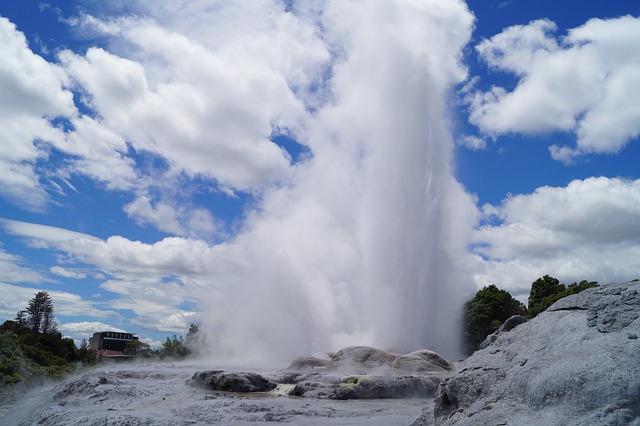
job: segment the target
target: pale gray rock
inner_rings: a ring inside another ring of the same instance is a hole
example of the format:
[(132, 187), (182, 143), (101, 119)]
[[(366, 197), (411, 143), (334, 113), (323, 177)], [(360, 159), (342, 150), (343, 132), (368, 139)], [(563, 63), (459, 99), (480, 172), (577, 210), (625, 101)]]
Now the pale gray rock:
[(435, 352), (425, 349), (406, 354), (397, 354), (366, 346), (351, 346), (343, 349), (331, 355), (329, 359), (324, 359), (305, 357), (294, 360), (287, 370), (275, 380), (281, 383), (295, 383), (302, 391), (304, 396), (333, 399), (385, 399), (408, 398), (430, 398), (434, 396), (440, 382), (454, 368), (451, 363)]
[[(497, 334), (486, 346), (458, 365), (450, 377), (443, 380), (437, 392), (434, 413), (436, 425), (629, 425), (640, 425), (640, 340), (632, 338), (640, 333), (640, 282), (618, 285), (608, 285), (590, 289), (562, 299), (532, 320)], [(428, 424), (426, 415), (415, 420), (414, 425)]]
[(317, 371), (346, 371), (352, 374), (378, 374), (382, 373), (395, 374), (405, 373), (412, 374), (444, 373), (453, 369), (453, 365), (438, 353), (425, 349), (420, 350), (407, 354), (396, 354), (383, 350), (366, 346), (352, 346), (343, 349), (331, 355), (329, 360), (310, 357), (299, 358), (293, 361), (287, 370), (302, 371), (312, 370)]
[(518, 315), (514, 315), (506, 320), (499, 328), (497, 331), (490, 335), (480, 344), (479, 349), (483, 349), (488, 346), (496, 340), (502, 334), (510, 331), (517, 326), (527, 321), (527, 319), (523, 316)]

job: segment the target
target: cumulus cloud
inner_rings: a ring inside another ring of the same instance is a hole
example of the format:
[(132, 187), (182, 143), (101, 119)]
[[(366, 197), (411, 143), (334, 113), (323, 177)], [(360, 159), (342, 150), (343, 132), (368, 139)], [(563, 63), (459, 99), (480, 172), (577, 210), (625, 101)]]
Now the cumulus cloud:
[[(100, 303), (109, 308), (109, 312), (93, 310), (91, 303), (69, 293), (50, 291), (56, 303), (66, 315), (119, 316), (114, 311), (125, 310), (133, 311), (137, 317), (131, 322), (147, 329), (180, 334), (187, 330), (193, 320), (194, 312), (183, 308), (185, 303), (196, 303), (213, 273), (229, 273), (236, 265), (234, 257), (226, 254), (226, 245), (211, 246), (203, 241), (176, 237), (167, 238), (154, 244), (147, 244), (117, 236), (104, 240), (85, 234), (47, 226), (14, 221), (4, 220), (2, 224), (7, 232), (25, 239), (30, 247), (50, 249), (65, 254), (67, 262), (81, 263), (95, 268), (94, 274), (104, 273), (111, 277), (99, 285), (103, 289), (119, 297)], [(80, 280), (87, 273), (56, 266), (51, 268), (51, 273)]]
[(74, 323), (70, 322), (62, 324), (57, 328), (62, 332), (72, 335), (76, 335), (80, 334), (87, 338), (91, 336), (95, 332), (106, 331), (110, 331), (121, 332), (126, 333), (127, 331), (102, 322), (97, 322), (95, 321), (89, 322), (83, 321), (85, 322), (76, 322)]
[(197, 237), (206, 239), (223, 234), (223, 227), (209, 211), (203, 208), (194, 207), (188, 203), (179, 207), (174, 206), (172, 202), (155, 201), (149, 196), (144, 194), (139, 196), (132, 202), (124, 206), (124, 212), (138, 224), (142, 226), (150, 225), (159, 230), (175, 235)]
[(474, 251), (484, 260), (477, 259), (480, 268), (476, 280), (479, 286), (495, 283), (514, 292), (525, 301), (532, 281), (547, 273), (569, 283), (584, 279), (605, 282), (619, 282), (638, 278), (637, 259), (640, 254), (640, 180), (628, 181), (616, 178), (599, 177), (573, 181), (566, 187), (542, 187), (530, 194), (515, 195), (505, 199), (500, 206), (486, 206), (485, 211), (499, 220), (499, 224), (482, 226), (475, 232), (474, 241), (477, 245)]
[[(85, 91), (85, 100), (111, 129), (117, 129), (138, 150), (151, 152), (166, 158), (170, 166), (179, 172), (210, 177), (225, 185), (242, 190), (255, 188), (285, 176), (290, 166), (290, 159), (285, 151), (269, 140), (274, 128), (289, 127), (297, 122), (304, 109), (273, 60), (269, 62), (258, 60), (265, 54), (252, 55), (257, 45), (268, 46), (273, 55), (285, 59), (292, 53), (285, 53), (285, 43), (297, 46), (307, 41), (309, 49), (297, 51), (296, 61), (304, 54), (307, 61), (317, 60), (313, 47), (318, 45), (311, 31), (297, 33), (305, 39), (293, 40), (293, 34), (281, 33), (287, 40), (280, 40), (270, 30), (254, 39), (255, 29), (245, 33), (235, 30), (238, 39), (227, 43), (220, 48), (209, 48), (197, 40), (163, 27), (148, 19), (122, 18), (107, 25), (94, 19), (86, 20), (95, 28), (108, 31), (111, 38), (120, 37), (130, 48), (125, 53), (140, 60), (129, 59), (98, 48), (90, 48), (84, 56), (67, 51), (61, 55), (62, 64), (72, 77)], [(224, 13), (210, 15), (208, 26), (219, 33), (221, 21), (226, 18)], [(234, 12), (250, 16), (253, 8), (244, 5)], [(288, 23), (273, 22), (272, 26), (296, 24), (297, 20), (292, 17)], [(277, 18), (272, 9), (263, 21)], [(179, 10), (176, 14), (184, 16), (190, 11)]]
[(549, 149), (555, 159), (567, 162), (582, 154), (617, 152), (640, 135), (640, 107), (635, 100), (640, 97), (640, 56), (636, 42), (640, 36), (640, 18), (626, 16), (614, 19), (591, 19), (582, 26), (569, 30), (565, 37), (556, 37), (557, 26), (548, 20), (537, 20), (525, 25), (509, 27), (499, 34), (480, 43), (476, 48), (479, 56), (493, 69), (513, 74), (520, 80), (513, 90), (495, 86), (486, 91), (476, 91), (466, 96), (470, 107), (470, 120), (485, 134), (495, 136), (515, 132), (530, 134), (559, 131), (575, 134), (576, 146), (553, 146)]
[(48, 199), (47, 194), (40, 181), (36, 166), (39, 161), (47, 157), (47, 151), (37, 146), (36, 141), (61, 142), (64, 138), (64, 133), (50, 123), (48, 119), (61, 116), (70, 117), (76, 113), (71, 92), (64, 88), (67, 79), (63, 69), (44, 60), (29, 49), (24, 35), (16, 29), (15, 24), (0, 16), (0, 55), (3, 59), (0, 65), (0, 127), (2, 131), (2, 142), (0, 146), (0, 195), (30, 210), (42, 210)]
[(124, 211), (139, 224), (153, 224), (157, 229), (178, 235), (184, 234), (184, 230), (178, 221), (177, 216), (178, 214), (172, 206), (161, 202), (153, 204), (148, 196), (141, 196), (129, 204), (124, 207)]
[(471, 150), (482, 150), (486, 148), (486, 141), (479, 137), (472, 135), (464, 135), (457, 140), (458, 145), (463, 146)]

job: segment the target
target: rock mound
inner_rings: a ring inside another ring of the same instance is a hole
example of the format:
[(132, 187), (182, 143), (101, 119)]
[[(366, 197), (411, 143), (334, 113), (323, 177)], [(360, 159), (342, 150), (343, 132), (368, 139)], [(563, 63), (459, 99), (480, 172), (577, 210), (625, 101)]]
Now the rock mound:
[(289, 370), (307, 370), (322, 369), (330, 371), (347, 371), (353, 374), (366, 374), (374, 372), (393, 374), (407, 373), (412, 374), (435, 373), (443, 373), (453, 369), (453, 365), (444, 358), (435, 352), (425, 349), (406, 354), (396, 354), (379, 349), (366, 346), (351, 346), (332, 354), (328, 360), (310, 357), (298, 358), (289, 366)]
[(329, 359), (307, 357), (295, 359), (279, 380), (286, 383), (295, 383), (297, 391), (302, 395), (322, 398), (339, 399), (378, 399), (416, 397), (433, 397), (439, 383), (454, 368), (451, 363), (435, 352), (425, 349), (403, 355), (365, 346), (351, 346), (343, 349), (331, 355)]
[(265, 392), (270, 391), (276, 388), (277, 384), (256, 373), (242, 373), (219, 371), (220, 370), (212, 371), (196, 372), (186, 384), (196, 385), (211, 390), (231, 392)]
[[(486, 345), (456, 367), (451, 377), (444, 379), (438, 390), (435, 405), (435, 425), (472, 425), (483, 424), (506, 425), (541, 425), (556, 424), (589, 425), (640, 424), (640, 319), (640, 282), (618, 285), (608, 285), (590, 289), (560, 300), (531, 321), (523, 323), (508, 331), (502, 330), (487, 340)], [(423, 417), (413, 424), (426, 424)]]

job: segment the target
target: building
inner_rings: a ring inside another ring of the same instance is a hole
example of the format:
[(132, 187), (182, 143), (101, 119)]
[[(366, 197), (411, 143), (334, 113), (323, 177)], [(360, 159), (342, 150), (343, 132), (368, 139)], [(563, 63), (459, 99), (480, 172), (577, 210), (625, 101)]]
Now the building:
[(95, 350), (99, 353), (102, 351), (117, 351), (121, 353), (125, 350), (126, 347), (131, 341), (138, 340), (138, 337), (130, 333), (116, 332), (112, 331), (96, 332), (89, 340), (89, 349)]

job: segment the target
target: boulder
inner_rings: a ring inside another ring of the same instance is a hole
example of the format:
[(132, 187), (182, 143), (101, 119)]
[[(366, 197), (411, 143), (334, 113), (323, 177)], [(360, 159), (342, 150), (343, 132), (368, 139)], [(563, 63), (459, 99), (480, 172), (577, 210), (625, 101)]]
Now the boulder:
[[(561, 299), (534, 319), (509, 330), (504, 329), (487, 341), (484, 347), (456, 366), (451, 376), (443, 380), (438, 389), (434, 408), (435, 424), (440, 425), (541, 425), (556, 424), (589, 425), (640, 424), (640, 339), (640, 282), (601, 286)], [(426, 416), (421, 416), (414, 424), (426, 424)]]
[(256, 373), (242, 373), (213, 370), (209, 371), (196, 372), (192, 377), (188, 384), (203, 387), (207, 389), (220, 391), (233, 392), (265, 392), (270, 391), (276, 388), (277, 384)]

